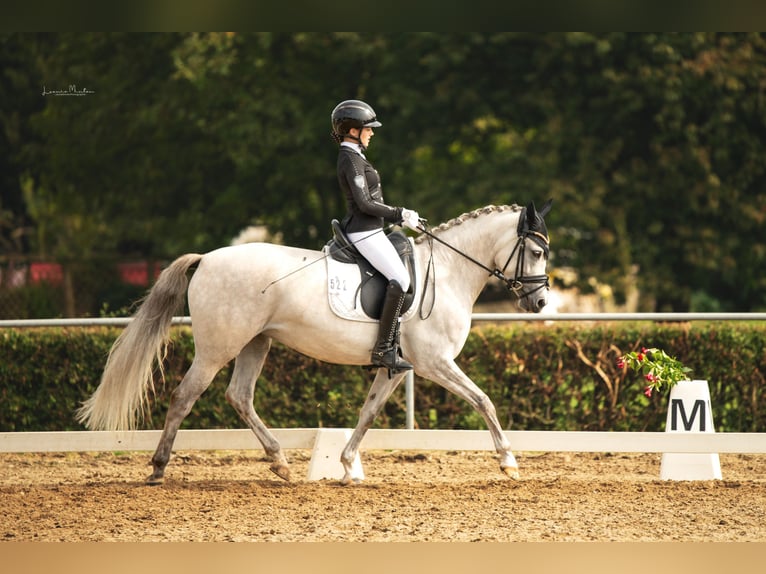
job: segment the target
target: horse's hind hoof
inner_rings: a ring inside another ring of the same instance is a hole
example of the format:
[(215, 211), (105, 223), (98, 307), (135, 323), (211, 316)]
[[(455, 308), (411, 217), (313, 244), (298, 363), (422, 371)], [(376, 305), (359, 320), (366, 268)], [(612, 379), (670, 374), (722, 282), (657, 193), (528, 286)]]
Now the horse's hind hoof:
[(160, 485), (164, 483), (164, 477), (162, 476), (156, 476), (153, 474), (146, 478), (145, 484), (152, 486)]
[(290, 468), (283, 464), (277, 463), (273, 463), (269, 468), (272, 472), (280, 478), (284, 480), (290, 482), (291, 478)]
[(362, 479), (358, 478), (353, 478), (348, 476), (344, 476), (340, 483), (343, 486), (359, 485), (363, 483)]
[(519, 480), (520, 478), (520, 474), (518, 468), (514, 467), (503, 467), (501, 470), (511, 479), (515, 480)]

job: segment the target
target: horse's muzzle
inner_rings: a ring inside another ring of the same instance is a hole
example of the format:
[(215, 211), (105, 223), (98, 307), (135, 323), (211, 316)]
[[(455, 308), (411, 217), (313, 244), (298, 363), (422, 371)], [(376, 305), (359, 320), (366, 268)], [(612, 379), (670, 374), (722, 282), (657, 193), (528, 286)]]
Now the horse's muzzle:
[(518, 305), (523, 311), (537, 313), (541, 312), (548, 302), (547, 297), (547, 288), (543, 291), (538, 291), (521, 297), (518, 301)]

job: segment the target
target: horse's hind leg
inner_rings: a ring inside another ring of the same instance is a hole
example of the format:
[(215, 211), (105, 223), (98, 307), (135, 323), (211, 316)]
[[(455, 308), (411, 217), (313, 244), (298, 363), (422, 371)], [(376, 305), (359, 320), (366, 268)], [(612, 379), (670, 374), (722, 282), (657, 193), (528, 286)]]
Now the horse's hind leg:
[(181, 382), (172, 393), (163, 431), (157, 448), (152, 458), (153, 471), (146, 482), (150, 484), (160, 484), (163, 480), (165, 468), (169, 461), (174, 441), (181, 423), (190, 412), (194, 404), (208, 386), (222, 365), (217, 365), (206, 364), (197, 356)]
[(250, 428), (261, 443), (266, 453), (273, 461), (269, 469), (284, 480), (290, 480), (290, 473), (287, 461), (279, 443), (258, 416), (254, 408), (254, 392), (256, 381), (261, 371), (271, 345), (271, 339), (264, 335), (259, 335), (243, 348), (236, 360), (232, 379), (226, 392), (226, 399)]
[(345, 471), (341, 484), (348, 485), (360, 480), (353, 475), (353, 462), (358, 452), (359, 445), (367, 431), (372, 425), (377, 415), (399, 383), (403, 380), (405, 373), (399, 373), (389, 378), (387, 369), (381, 367), (377, 373), (360, 413), (359, 421), (341, 455), (341, 462)]

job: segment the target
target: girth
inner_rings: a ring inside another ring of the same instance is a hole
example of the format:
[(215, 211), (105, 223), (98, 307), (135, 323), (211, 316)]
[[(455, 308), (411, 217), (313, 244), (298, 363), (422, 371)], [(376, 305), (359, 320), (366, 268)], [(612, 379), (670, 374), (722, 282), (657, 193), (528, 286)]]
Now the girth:
[[(333, 238), (326, 245), (327, 251), (332, 259), (344, 264), (356, 264), (359, 268), (361, 281), (359, 287), (359, 299), (365, 314), (374, 319), (379, 319), (381, 315), (383, 302), (388, 280), (366, 260), (349, 240), (337, 219), (332, 219)], [(414, 252), (411, 242), (403, 232), (396, 230), (386, 235), (394, 246), (410, 276), (410, 287), (405, 296), (401, 311), (402, 315), (410, 308), (414, 300), (415, 270)]]

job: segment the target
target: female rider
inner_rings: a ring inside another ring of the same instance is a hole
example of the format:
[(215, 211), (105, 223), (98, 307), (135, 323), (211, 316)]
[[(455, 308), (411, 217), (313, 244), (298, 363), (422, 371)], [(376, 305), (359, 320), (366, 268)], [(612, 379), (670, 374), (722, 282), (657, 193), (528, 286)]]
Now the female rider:
[(331, 115), (333, 137), (340, 146), (337, 165), (338, 182), (347, 202), (347, 213), (341, 224), (348, 237), (362, 255), (389, 281), (382, 310), (377, 340), (372, 350), (371, 361), (374, 366), (389, 368), (392, 373), (412, 369), (412, 365), (400, 357), (396, 346), (402, 304), (406, 293), (410, 287), (409, 275), (396, 250), (383, 231), (386, 223), (400, 224), (419, 232), (419, 217), (417, 212), (400, 207), (393, 207), (386, 204), (383, 199), (380, 176), (364, 155), (374, 133), (373, 128), (381, 126), (372, 107), (360, 100), (345, 100), (335, 107)]

